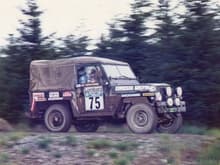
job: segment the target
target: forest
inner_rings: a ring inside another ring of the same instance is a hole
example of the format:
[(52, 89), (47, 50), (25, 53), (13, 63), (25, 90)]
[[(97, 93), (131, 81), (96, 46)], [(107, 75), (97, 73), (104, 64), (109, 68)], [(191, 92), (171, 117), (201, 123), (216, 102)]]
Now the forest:
[[(220, 119), (220, 4), (211, 0), (188, 0), (180, 1), (177, 5), (173, 7), (170, 2), (161, 0), (155, 3), (148, 0), (134, 0), (130, 6), (132, 12), (122, 18), (116, 18), (108, 24), (109, 30), (108, 34), (103, 34), (95, 44), (93, 49), (89, 49), (93, 39), (83, 35), (79, 36), (74, 34), (70, 34), (64, 37), (56, 38), (53, 33), (49, 35), (43, 35), (43, 30), (41, 26), (41, 16), (45, 13), (39, 7), (35, 0), (26, 0), (26, 8), (20, 9), (26, 20), (20, 20), (20, 25), (17, 31), (19, 35), (11, 34), (7, 37), (8, 44), (2, 47), (0, 51), (0, 117), (13, 122), (21, 122), (24, 118), (24, 112), (28, 110), (29, 106), (29, 98), (28, 94), (29, 82), (29, 65), (32, 60), (68, 58), (72, 57), (89, 55), (109, 58), (128, 62), (141, 82), (159, 82), (168, 83), (174, 86), (182, 86), (184, 91), (184, 98), (187, 103), (187, 111), (184, 115), (185, 121), (210, 126), (220, 127), (219, 117)], [(174, 10), (179, 6), (184, 6), (186, 11), (181, 13)], [(153, 21), (154, 26), (151, 26)]]

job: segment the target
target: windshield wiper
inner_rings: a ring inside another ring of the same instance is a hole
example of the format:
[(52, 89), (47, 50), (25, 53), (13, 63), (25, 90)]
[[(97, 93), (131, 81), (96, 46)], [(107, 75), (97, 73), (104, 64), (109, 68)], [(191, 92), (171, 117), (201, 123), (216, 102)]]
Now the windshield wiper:
[(130, 77), (123, 75), (121, 75), (117, 78), (125, 78), (132, 79)]
[(133, 78), (123, 75), (121, 75), (115, 78), (116, 79), (126, 79), (133, 80), (137, 78)]

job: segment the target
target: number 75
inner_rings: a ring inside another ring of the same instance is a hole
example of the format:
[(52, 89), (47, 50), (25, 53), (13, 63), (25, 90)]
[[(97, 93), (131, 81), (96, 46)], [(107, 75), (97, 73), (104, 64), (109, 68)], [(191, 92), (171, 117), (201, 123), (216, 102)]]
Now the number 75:
[[(92, 109), (100, 109), (100, 106), (101, 104), (100, 104), (100, 97), (89, 97), (89, 100), (90, 100), (90, 109), (92, 110)], [(95, 107), (94, 106), (95, 106)], [(94, 107), (94, 108), (93, 108)]]

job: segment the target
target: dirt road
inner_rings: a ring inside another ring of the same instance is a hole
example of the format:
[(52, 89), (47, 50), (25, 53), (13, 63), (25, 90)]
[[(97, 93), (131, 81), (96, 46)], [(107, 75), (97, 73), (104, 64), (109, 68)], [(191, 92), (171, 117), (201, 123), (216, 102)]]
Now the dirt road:
[(164, 165), (171, 164), (192, 165), (196, 165), (196, 157), (203, 147), (212, 142), (214, 138), (206, 136), (177, 134), (173, 135), (159, 134), (154, 134), (140, 135), (129, 133), (108, 133), (104, 132), (98, 133), (79, 133), (71, 132), (73, 133), (62, 134), (40, 133), (0, 133), (0, 164), (21, 165), (129, 165), (127, 164), (136, 165)]

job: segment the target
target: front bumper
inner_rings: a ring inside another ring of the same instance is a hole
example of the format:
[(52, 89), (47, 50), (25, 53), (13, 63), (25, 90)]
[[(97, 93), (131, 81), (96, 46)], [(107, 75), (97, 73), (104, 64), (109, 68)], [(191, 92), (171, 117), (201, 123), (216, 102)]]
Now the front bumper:
[(158, 113), (166, 113), (170, 112), (168, 113), (182, 112), (186, 112), (186, 105), (185, 101), (181, 101), (180, 106), (176, 106), (168, 107), (166, 102), (157, 102), (156, 104), (156, 108)]

